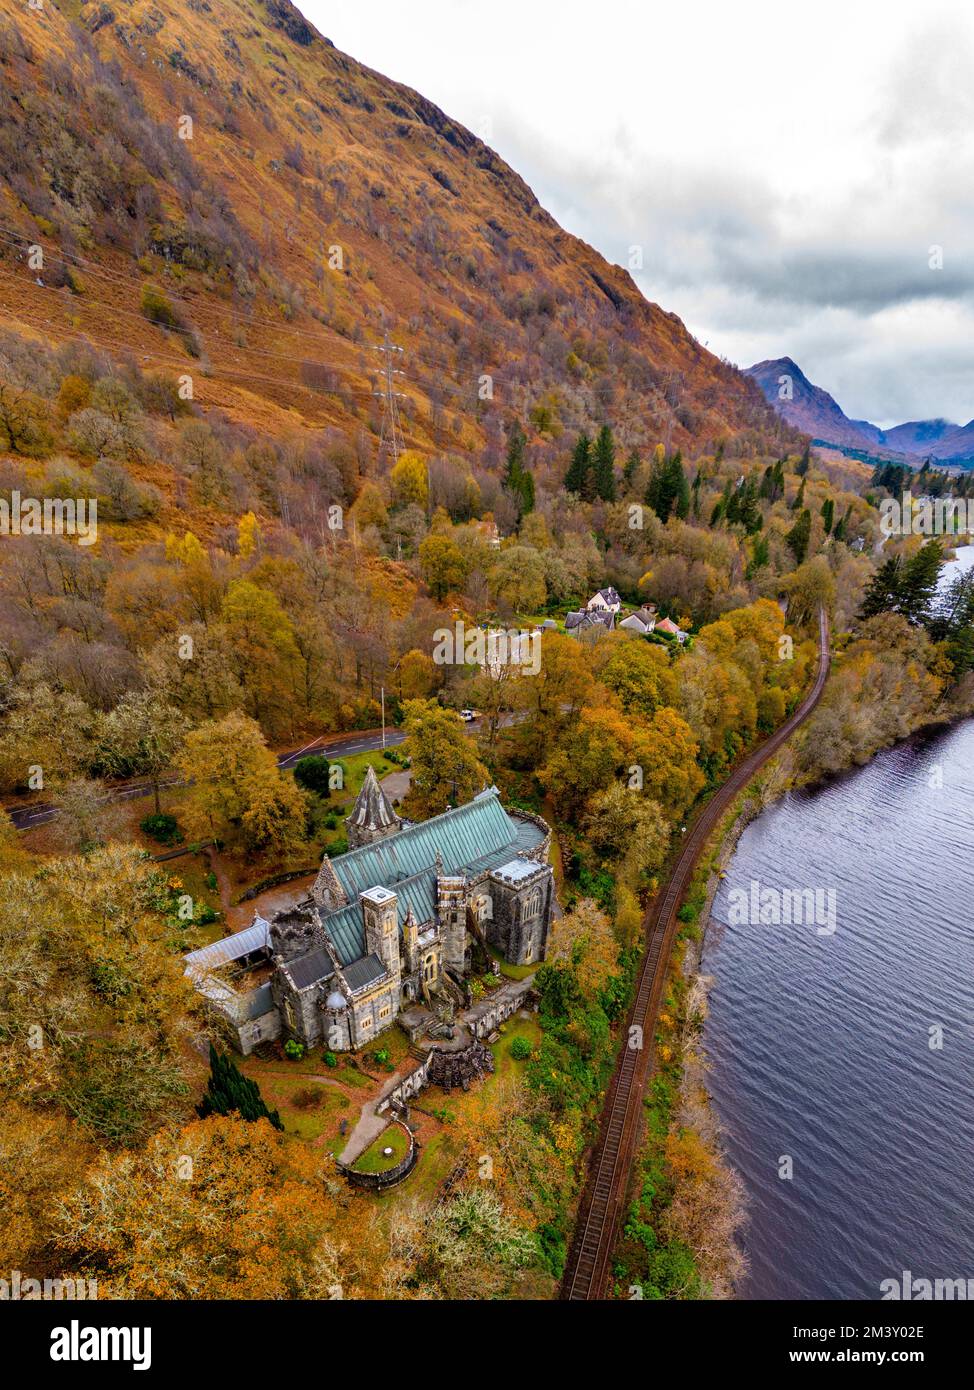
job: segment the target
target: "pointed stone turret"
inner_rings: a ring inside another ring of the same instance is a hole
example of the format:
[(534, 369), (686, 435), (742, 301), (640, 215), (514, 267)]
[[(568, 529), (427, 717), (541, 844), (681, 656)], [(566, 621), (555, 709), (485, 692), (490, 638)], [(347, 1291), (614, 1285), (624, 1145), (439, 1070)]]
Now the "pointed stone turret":
[(352, 811), (345, 821), (348, 834), (349, 850), (370, 844), (400, 830), (401, 821), (378, 782), (373, 767), (369, 765), (365, 779)]

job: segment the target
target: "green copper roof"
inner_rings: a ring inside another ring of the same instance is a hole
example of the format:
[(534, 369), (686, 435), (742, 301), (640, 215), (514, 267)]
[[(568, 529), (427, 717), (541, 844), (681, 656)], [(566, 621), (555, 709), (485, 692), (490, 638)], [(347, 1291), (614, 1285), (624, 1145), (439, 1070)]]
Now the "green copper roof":
[(515, 820), (504, 811), (497, 789), (487, 789), (462, 806), (333, 859), (331, 864), (349, 899), (349, 905), (323, 919), (345, 966), (366, 953), (359, 893), (381, 884), (398, 895), (398, 920), (402, 926), (410, 906), (418, 924), (435, 918), (435, 863), (438, 850), (441, 856), (444, 874), (470, 876), (500, 865), (540, 842), (544, 832), (530, 821)]

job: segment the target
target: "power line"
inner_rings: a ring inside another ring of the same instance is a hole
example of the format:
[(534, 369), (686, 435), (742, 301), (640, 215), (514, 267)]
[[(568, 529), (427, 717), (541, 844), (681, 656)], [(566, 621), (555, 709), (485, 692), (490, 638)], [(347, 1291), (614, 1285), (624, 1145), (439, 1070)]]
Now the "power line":
[(388, 439), (392, 451), (394, 467), (398, 462), (400, 453), (405, 451), (405, 441), (401, 426), (398, 400), (406, 398), (405, 393), (396, 391), (394, 377), (406, 375), (404, 371), (393, 366), (394, 359), (394, 354), (402, 354), (404, 349), (391, 343), (386, 332), (383, 344), (374, 346), (373, 350), (383, 354), (385, 385), (383, 391), (373, 391), (374, 395), (382, 399), (383, 407), (378, 457), (381, 463), (383, 447)]

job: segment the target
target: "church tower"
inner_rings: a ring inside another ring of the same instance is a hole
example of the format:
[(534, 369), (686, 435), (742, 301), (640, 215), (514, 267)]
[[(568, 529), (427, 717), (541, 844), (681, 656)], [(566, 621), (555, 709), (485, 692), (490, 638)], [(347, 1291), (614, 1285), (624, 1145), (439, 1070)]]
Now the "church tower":
[(376, 886), (360, 894), (364, 920), (365, 947), (366, 953), (374, 953), (383, 963), (389, 974), (398, 985), (400, 975), (400, 956), (397, 899), (396, 894), (381, 886)]
[(378, 782), (373, 767), (369, 765), (364, 782), (351, 813), (345, 820), (348, 836), (348, 845), (350, 850), (373, 843), (399, 831), (402, 823)]

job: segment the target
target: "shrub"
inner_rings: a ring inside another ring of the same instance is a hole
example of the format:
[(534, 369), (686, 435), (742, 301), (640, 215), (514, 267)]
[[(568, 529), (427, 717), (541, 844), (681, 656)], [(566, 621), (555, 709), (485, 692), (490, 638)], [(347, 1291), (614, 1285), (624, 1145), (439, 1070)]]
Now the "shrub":
[(529, 1059), (532, 1052), (532, 1048), (530, 1043), (526, 1038), (519, 1036), (512, 1041), (510, 1049), (510, 1055), (514, 1060), (525, 1061)]
[(177, 329), (182, 327), (182, 321), (178, 312), (160, 288), (148, 282), (143, 288), (141, 299), (141, 311), (151, 321), (165, 327)]
[(325, 797), (330, 796), (330, 764), (326, 757), (318, 755), (301, 758), (294, 766), (294, 776), (299, 785), (308, 790)]
[(175, 817), (165, 813), (147, 815), (140, 823), (141, 830), (149, 837), (164, 845), (171, 845), (180, 842), (183, 838)]
[(323, 1059), (326, 1065), (331, 1068), (337, 1067), (338, 1063), (338, 1059), (334, 1053), (330, 1051), (325, 1051), (323, 1054)]
[(287, 1058), (291, 1060), (300, 1060), (304, 1055), (304, 1045), (294, 1039), (288, 1039), (284, 1046), (284, 1053)]

